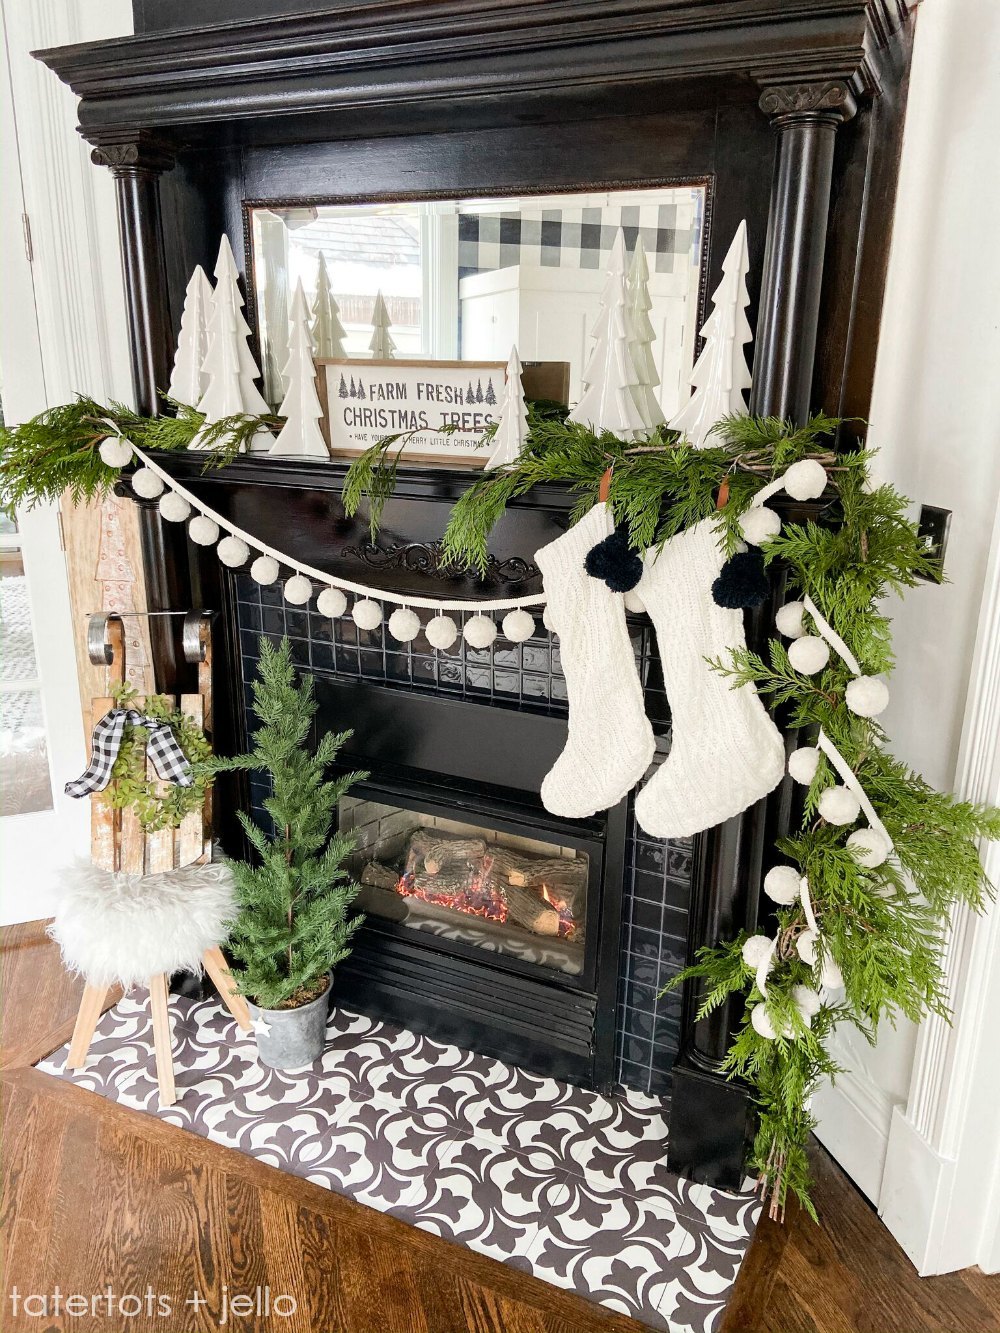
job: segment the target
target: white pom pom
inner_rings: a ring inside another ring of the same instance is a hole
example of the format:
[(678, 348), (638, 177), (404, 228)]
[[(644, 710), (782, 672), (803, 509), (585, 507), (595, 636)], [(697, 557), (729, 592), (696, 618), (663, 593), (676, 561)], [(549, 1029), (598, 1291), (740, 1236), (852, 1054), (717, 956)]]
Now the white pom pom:
[(849, 836), (846, 844), (858, 862), (866, 868), (876, 868), (884, 863), (888, 858), (891, 848), (883, 834), (872, 828), (857, 830)]
[(740, 526), (745, 540), (752, 545), (758, 546), (774, 537), (780, 532), (781, 522), (779, 515), (773, 510), (763, 506), (749, 508), (740, 519)]
[(132, 475), (130, 481), (134, 493), (144, 499), (154, 499), (164, 491), (164, 484), (158, 475), (149, 468), (144, 466), (136, 470)]
[(773, 941), (769, 937), (762, 935), (756, 935), (748, 938), (743, 944), (741, 952), (743, 960), (747, 966), (755, 970), (758, 968), (772, 947)]
[(446, 615), (437, 615), (427, 625), (425, 631), (426, 638), (432, 647), (441, 651), (446, 651), (456, 642), (459, 632), (456, 622), (450, 617)]
[(788, 905), (799, 899), (801, 877), (799, 871), (792, 867), (779, 865), (772, 868), (764, 878), (763, 887), (767, 896), (777, 903), (784, 905)]
[(271, 557), (266, 555), (258, 557), (253, 563), (250, 572), (252, 578), (258, 583), (266, 586), (274, 583), (278, 578), (280, 571), (278, 562)]
[(644, 613), (646, 609), (642, 600), (634, 588), (622, 594), (626, 611), (636, 614)]
[(819, 980), (821, 985), (831, 990), (841, 989), (844, 985), (844, 979), (840, 968), (834, 959), (827, 953), (823, 960), (819, 974)]
[(418, 615), (408, 608), (400, 607), (392, 612), (388, 622), (388, 629), (391, 636), (401, 643), (408, 643), (415, 639), (420, 631), (420, 620)]
[(819, 498), (825, 489), (827, 481), (827, 472), (816, 459), (804, 459), (789, 467), (782, 480), (783, 488), (791, 498), (801, 501)]
[(330, 587), (321, 591), (317, 600), (317, 608), (320, 614), (334, 620), (343, 615), (347, 607), (347, 598), (340, 589)]
[(818, 805), (819, 814), (830, 824), (841, 826), (853, 823), (860, 813), (860, 802), (853, 792), (841, 785), (837, 785), (824, 791), (819, 798)]
[[(756, 1005), (751, 1012), (751, 1023), (755, 1031), (762, 1037), (768, 1040), (773, 1040), (779, 1034), (771, 1017), (767, 1012), (765, 1003), (761, 1002)], [(790, 1034), (790, 1028), (785, 1024), (780, 1034), (787, 1038)]]
[(228, 535), (219, 542), (217, 549), (217, 554), (221, 562), (228, 567), (235, 568), (242, 566), (249, 559), (250, 550), (246, 543), (233, 535)]
[(848, 684), (845, 695), (847, 707), (857, 716), (871, 718), (878, 716), (885, 710), (889, 701), (889, 691), (884, 682), (878, 677), (866, 676), (859, 676)]
[(551, 634), (557, 633), (555, 626), (550, 613), (550, 607), (547, 605), (543, 608), (542, 621), (544, 628)]
[(535, 631), (535, 620), (526, 610), (518, 609), (507, 613), (502, 622), (502, 632), (507, 639), (514, 643), (520, 643), (530, 639)]
[(215, 545), (219, 537), (219, 528), (217, 523), (206, 515), (197, 515), (189, 522), (188, 533), (192, 541), (196, 544), (204, 546)]
[(820, 752), (817, 747), (805, 746), (793, 751), (788, 760), (788, 771), (793, 780), (803, 785), (809, 785), (815, 776), (819, 764)]
[(99, 453), (102, 460), (107, 466), (117, 469), (125, 467), (131, 460), (133, 456), (133, 449), (131, 444), (122, 437), (107, 437), (99, 447)]
[(159, 512), (162, 518), (171, 522), (182, 522), (187, 519), (191, 511), (191, 507), (187, 500), (172, 491), (167, 491), (159, 501)]
[(814, 964), (816, 959), (816, 942), (820, 934), (817, 930), (807, 929), (800, 934), (796, 941), (796, 950), (800, 959), (810, 966)]
[(284, 583), (283, 594), (285, 600), (294, 605), (304, 605), (309, 602), (313, 591), (311, 581), (302, 574), (295, 574)]
[(472, 649), (485, 649), (490, 647), (497, 635), (497, 627), (491, 618), (481, 614), (476, 614), (467, 621), (464, 627), (463, 634), (466, 642)]
[(383, 618), (382, 608), (378, 603), (369, 599), (366, 599), (355, 603), (352, 612), (352, 618), (359, 629), (367, 631), (373, 631), (379, 627)]
[(791, 993), (794, 1003), (807, 1024), (816, 1016), (822, 1006), (822, 1000), (819, 994), (809, 986), (797, 985), (792, 987)]
[(775, 618), (776, 627), (781, 635), (791, 639), (797, 639), (808, 633), (802, 619), (806, 609), (802, 601), (792, 601), (782, 606), (777, 612)]
[(829, 661), (830, 650), (825, 640), (817, 636), (808, 635), (794, 640), (788, 647), (788, 656), (793, 669), (807, 675), (815, 674), (822, 670)]

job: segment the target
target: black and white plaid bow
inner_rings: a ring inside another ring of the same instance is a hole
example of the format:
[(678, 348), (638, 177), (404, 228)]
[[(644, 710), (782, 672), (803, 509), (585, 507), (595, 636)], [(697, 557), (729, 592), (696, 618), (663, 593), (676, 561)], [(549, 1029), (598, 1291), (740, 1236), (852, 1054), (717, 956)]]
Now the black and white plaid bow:
[(81, 776), (65, 785), (65, 792), (69, 797), (79, 798), (104, 789), (110, 781), (113, 766), (118, 755), (126, 723), (148, 731), (147, 750), (157, 776), (164, 780), (186, 788), (193, 784), (191, 768), (176, 739), (169, 723), (147, 716), (135, 709), (115, 708), (106, 713), (95, 726), (92, 737), (91, 761)]

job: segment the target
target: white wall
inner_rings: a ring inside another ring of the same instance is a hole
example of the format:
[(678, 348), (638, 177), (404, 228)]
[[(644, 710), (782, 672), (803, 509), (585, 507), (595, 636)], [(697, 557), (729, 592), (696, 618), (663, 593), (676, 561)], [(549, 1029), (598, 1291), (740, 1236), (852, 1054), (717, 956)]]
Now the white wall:
[[(914, 517), (921, 501), (954, 511), (946, 559), (947, 587), (921, 586), (891, 604), (897, 662), (886, 724), (893, 752), (938, 787), (953, 790), (1000, 489), (1000, 184), (995, 93), (1000, 84), (1000, 8), (994, 0), (924, 0), (916, 15), (916, 35), (898, 195), (868, 443), (879, 450), (874, 472), (914, 499)], [(902, 1021), (896, 1031), (886, 1026), (875, 1049), (855, 1038), (840, 1041), (843, 1061), (855, 1071), (844, 1096), (825, 1093), (818, 1099), (822, 1138), (876, 1202), (881, 1191), (882, 1167), (893, 1108), (904, 1106), (910, 1094), (917, 1034), (913, 1025)], [(859, 1106), (869, 1132), (854, 1134)]]

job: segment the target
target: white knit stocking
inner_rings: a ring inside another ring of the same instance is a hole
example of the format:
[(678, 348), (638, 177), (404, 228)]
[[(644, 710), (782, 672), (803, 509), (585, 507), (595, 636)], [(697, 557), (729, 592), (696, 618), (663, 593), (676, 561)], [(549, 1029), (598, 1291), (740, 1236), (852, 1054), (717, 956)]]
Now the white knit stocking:
[(551, 813), (570, 818), (585, 818), (614, 805), (626, 795), (649, 767), (656, 744), (644, 710), (642, 689), (626, 625), (623, 597), (586, 572), (584, 564), (588, 551), (613, 531), (613, 521), (604, 504), (599, 502), (578, 524), (536, 554), (535, 560), (543, 575), (549, 621), (559, 637), (560, 656), (567, 684), (569, 709), (567, 745), (540, 787), (543, 804)]
[(660, 552), (647, 552), (644, 574), (636, 590), (651, 617), (657, 633), (672, 721), (672, 742), (670, 754), (636, 798), (635, 811), (640, 828), (654, 837), (682, 837), (710, 828), (738, 814), (772, 790), (784, 775), (783, 739), (750, 684), (732, 690), (730, 681), (709, 666), (706, 658), (728, 660), (731, 649), (745, 646), (742, 612), (717, 606), (710, 589), (724, 562), (711, 517), (671, 538)]

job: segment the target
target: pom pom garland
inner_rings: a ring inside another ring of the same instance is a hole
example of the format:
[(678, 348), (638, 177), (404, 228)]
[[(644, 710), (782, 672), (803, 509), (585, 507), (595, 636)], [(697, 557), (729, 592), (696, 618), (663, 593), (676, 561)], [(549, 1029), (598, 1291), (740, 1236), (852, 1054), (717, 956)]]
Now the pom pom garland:
[(228, 567), (235, 568), (244, 565), (249, 557), (250, 551), (246, 543), (236, 536), (228, 535), (219, 542), (217, 549), (217, 554), (221, 562)]
[(822, 1000), (819, 994), (812, 988), (804, 985), (794, 985), (791, 990), (791, 995), (796, 1006), (806, 1023), (810, 1023), (822, 1006)]
[(164, 490), (164, 484), (158, 475), (149, 468), (144, 466), (136, 470), (131, 476), (131, 485), (134, 493), (144, 499), (153, 499), (161, 495)]
[(773, 942), (769, 937), (762, 935), (756, 935), (748, 938), (743, 944), (741, 952), (743, 960), (748, 967), (755, 970), (759, 967), (770, 950)]
[(120, 469), (128, 465), (133, 456), (132, 445), (122, 437), (107, 437), (99, 447), (99, 454), (103, 462), (111, 468)]
[(257, 583), (265, 586), (273, 584), (279, 576), (280, 568), (277, 561), (269, 556), (260, 556), (253, 562), (250, 572), (251, 576)]
[(643, 573), (643, 561), (638, 552), (630, 546), (627, 528), (622, 526), (592, 548), (585, 558), (585, 569), (592, 577), (603, 580), (612, 591), (622, 593), (632, 590), (638, 583)]
[[(548, 605), (545, 605), (542, 616), (543, 627), (551, 634), (557, 633)], [(630, 595), (634, 596), (634, 594), (626, 594), (626, 598)]]
[(844, 987), (844, 979), (840, 967), (828, 953), (824, 958), (820, 968), (819, 979), (821, 985), (830, 990), (837, 990)]
[(172, 491), (167, 491), (160, 500), (158, 506), (161, 517), (170, 522), (184, 522), (190, 514), (191, 507), (187, 500)]
[(830, 657), (830, 650), (825, 640), (817, 636), (809, 635), (796, 639), (789, 645), (788, 652), (789, 661), (794, 670), (806, 675), (816, 674), (826, 666)]
[(856, 860), (864, 867), (872, 869), (882, 865), (888, 858), (890, 847), (884, 835), (872, 828), (856, 830), (848, 838), (846, 844)]
[(777, 611), (775, 619), (776, 627), (782, 636), (792, 639), (798, 639), (805, 635), (807, 631), (803, 623), (803, 616), (806, 608), (801, 601), (792, 601), (784, 605)]
[(420, 620), (416, 613), (406, 607), (401, 607), (394, 610), (390, 616), (388, 623), (388, 629), (393, 638), (402, 643), (410, 642), (416, 638), (420, 631)]
[(789, 467), (782, 478), (783, 488), (792, 499), (803, 501), (820, 498), (826, 488), (827, 474), (822, 465), (814, 459), (803, 459)]
[(334, 620), (343, 615), (347, 607), (347, 599), (343, 592), (337, 588), (330, 587), (322, 590), (317, 599), (317, 608), (320, 614)]
[(188, 527), (188, 533), (192, 541), (196, 544), (204, 546), (210, 546), (215, 545), (219, 537), (219, 528), (215, 521), (204, 515), (199, 514), (192, 518)]
[(807, 929), (800, 934), (796, 941), (796, 950), (800, 959), (808, 965), (812, 966), (816, 960), (816, 942), (819, 937), (819, 931), (811, 929)]
[(295, 574), (284, 583), (283, 593), (285, 600), (294, 605), (304, 605), (308, 603), (312, 595), (312, 585), (309, 579), (301, 574)]
[(804, 746), (793, 751), (788, 760), (788, 772), (795, 782), (808, 786), (813, 781), (819, 765), (820, 753), (818, 747)]
[(768, 871), (763, 883), (764, 893), (775, 902), (784, 905), (789, 905), (799, 899), (801, 890), (801, 877), (799, 871), (792, 867), (778, 865)]
[[(756, 1005), (751, 1012), (751, 1023), (758, 1035), (767, 1040), (774, 1040), (779, 1034), (771, 1016), (767, 1011), (765, 1003), (761, 1002)], [(790, 1028), (785, 1023), (780, 1031), (780, 1035), (787, 1038), (790, 1034)]]
[(463, 635), (467, 644), (474, 649), (488, 649), (497, 637), (497, 628), (492, 619), (482, 614), (476, 614), (467, 621), (463, 630)]
[(374, 631), (382, 623), (383, 615), (381, 606), (376, 601), (365, 599), (355, 603), (351, 613), (352, 618), (359, 629), (366, 631)]
[(712, 596), (718, 606), (729, 609), (749, 609), (763, 604), (769, 598), (770, 590), (765, 571), (763, 555), (758, 549), (736, 553), (728, 559), (712, 585)]
[(507, 639), (514, 643), (524, 642), (530, 639), (535, 631), (535, 620), (525, 609), (517, 609), (507, 613), (502, 622), (502, 632)]
[(847, 706), (855, 715), (866, 718), (872, 718), (881, 714), (889, 703), (889, 690), (881, 678), (863, 675), (855, 678), (846, 686), (845, 699)]
[(818, 806), (819, 813), (828, 823), (839, 826), (848, 825), (856, 820), (860, 812), (860, 803), (858, 797), (845, 786), (837, 785), (824, 791), (819, 797)]
[(758, 546), (778, 535), (781, 527), (781, 521), (777, 512), (763, 505), (749, 508), (740, 518), (740, 527), (745, 539), (750, 545)]
[(425, 631), (426, 637), (431, 646), (440, 651), (445, 651), (452, 647), (460, 635), (457, 624), (449, 615), (437, 615), (427, 625)]

